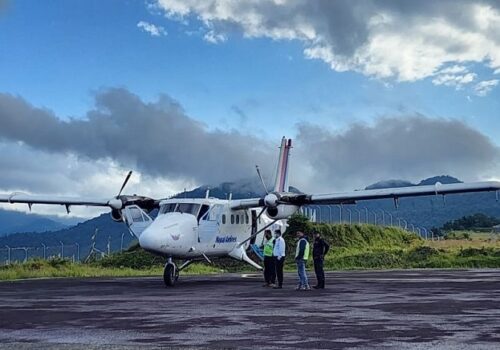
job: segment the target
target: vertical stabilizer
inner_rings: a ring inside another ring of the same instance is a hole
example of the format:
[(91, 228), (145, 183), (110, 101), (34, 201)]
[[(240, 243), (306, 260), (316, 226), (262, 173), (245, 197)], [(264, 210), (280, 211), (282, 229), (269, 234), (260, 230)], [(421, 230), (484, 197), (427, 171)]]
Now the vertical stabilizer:
[(283, 136), (281, 143), (279, 156), (278, 161), (275, 181), (274, 190), (276, 192), (288, 192), (288, 176), (289, 156), (292, 145), (291, 139), (287, 139)]

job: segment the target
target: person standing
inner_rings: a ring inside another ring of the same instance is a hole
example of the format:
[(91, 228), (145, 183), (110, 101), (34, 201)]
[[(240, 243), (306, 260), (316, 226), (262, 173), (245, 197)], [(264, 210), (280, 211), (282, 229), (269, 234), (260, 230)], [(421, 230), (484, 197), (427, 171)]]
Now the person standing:
[(313, 246), (313, 255), (314, 267), (317, 280), (317, 285), (313, 286), (314, 289), (325, 289), (325, 276), (323, 267), (324, 263), (324, 257), (328, 252), (330, 248), (329, 244), (322, 238), (320, 233), (318, 231), (315, 235), (315, 238)]
[(285, 255), (286, 246), (285, 241), (282, 236), (281, 230), (275, 230), (275, 240), (273, 252), (273, 256), (274, 258), (276, 275), (278, 284), (272, 288), (276, 289), (281, 289), (283, 284), (283, 274)]
[(297, 231), (297, 236), (298, 240), (296, 249), (295, 260), (297, 265), (297, 269), (299, 278), (299, 283), (296, 290), (311, 290), (310, 285), (309, 287), (308, 279), (306, 271), (306, 264), (309, 256), (310, 246), (305, 233), (301, 231)]
[(272, 236), (271, 230), (265, 230), (264, 234), (265, 240), (263, 252), (264, 260), (264, 271), (265, 287), (274, 287), (275, 282), (276, 278), (276, 274), (275, 263), (273, 255), (274, 244), (275, 240)]

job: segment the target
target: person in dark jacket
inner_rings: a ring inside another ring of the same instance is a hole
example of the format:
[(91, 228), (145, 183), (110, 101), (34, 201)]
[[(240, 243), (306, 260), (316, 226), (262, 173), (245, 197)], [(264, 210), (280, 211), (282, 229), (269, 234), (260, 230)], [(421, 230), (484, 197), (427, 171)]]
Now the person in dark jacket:
[(319, 232), (315, 233), (315, 238), (313, 246), (313, 255), (314, 267), (317, 280), (317, 285), (313, 286), (314, 289), (325, 289), (325, 276), (323, 266), (324, 261), (324, 257), (328, 252), (330, 248), (329, 244), (322, 238)]

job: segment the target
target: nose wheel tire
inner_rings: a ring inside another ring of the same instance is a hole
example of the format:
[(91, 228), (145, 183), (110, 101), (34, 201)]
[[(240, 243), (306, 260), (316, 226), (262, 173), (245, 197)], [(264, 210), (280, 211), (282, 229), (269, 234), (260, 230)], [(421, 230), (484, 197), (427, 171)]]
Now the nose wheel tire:
[(173, 287), (178, 279), (179, 278), (179, 274), (178, 270), (174, 264), (169, 263), (165, 266), (163, 275), (165, 286), (169, 287)]

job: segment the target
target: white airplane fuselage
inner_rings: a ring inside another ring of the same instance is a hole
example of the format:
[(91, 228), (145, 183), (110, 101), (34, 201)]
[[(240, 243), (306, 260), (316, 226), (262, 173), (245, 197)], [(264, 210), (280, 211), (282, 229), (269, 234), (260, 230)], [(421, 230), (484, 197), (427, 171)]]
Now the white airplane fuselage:
[[(259, 217), (261, 208), (237, 210), (232, 210), (230, 206), (231, 201), (212, 198), (195, 199), (170, 199), (161, 201), (158, 216), (153, 220), (144, 217), (145, 213), (141, 213), (142, 217), (136, 214), (135, 216), (125, 212), (126, 223), (137, 237), (142, 248), (156, 254), (173, 258), (186, 259), (203, 259), (216, 257), (233, 256), (236, 249), (246, 250), (252, 242), (262, 243), (263, 232), (241, 245), (249, 237), (274, 221), (264, 213)], [(268, 228), (285, 230), (286, 220), (278, 220)]]

